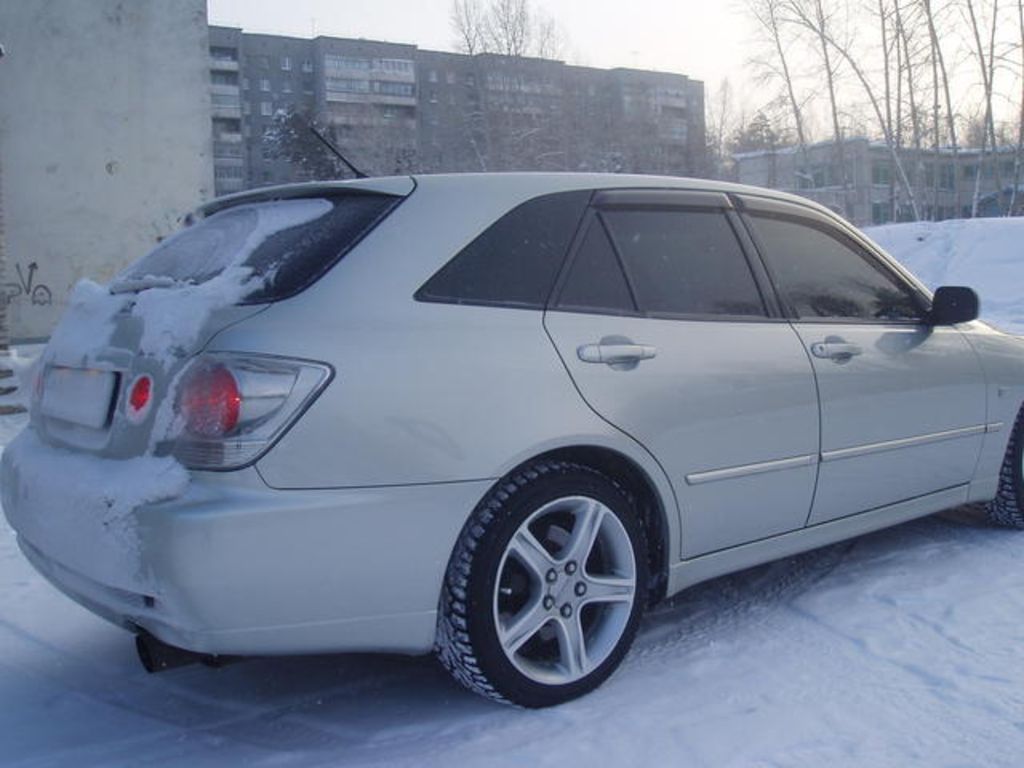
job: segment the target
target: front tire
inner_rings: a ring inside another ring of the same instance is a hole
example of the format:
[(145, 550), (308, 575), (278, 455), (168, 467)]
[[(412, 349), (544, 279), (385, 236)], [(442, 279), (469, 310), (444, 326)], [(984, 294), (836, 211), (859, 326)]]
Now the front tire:
[(1017, 417), (1007, 448), (1000, 474), (997, 497), (986, 505), (986, 513), (990, 522), (996, 525), (1017, 529), (1024, 529), (1024, 435), (1024, 407)]
[(526, 707), (550, 706), (581, 696), (599, 686), (617, 668), (635, 636), (645, 603), (648, 578), (646, 538), (631, 496), (613, 480), (591, 467), (568, 462), (537, 462), (502, 480), (478, 506), (461, 533), (447, 570), (439, 615), (437, 654), (446, 668), (466, 687), (489, 698)]

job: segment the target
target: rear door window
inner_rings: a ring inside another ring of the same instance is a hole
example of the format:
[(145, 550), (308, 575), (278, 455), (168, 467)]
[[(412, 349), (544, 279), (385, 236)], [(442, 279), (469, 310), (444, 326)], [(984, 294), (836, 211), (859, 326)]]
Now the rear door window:
[(637, 310), (618, 257), (610, 241), (604, 223), (596, 215), (591, 221), (584, 238), (573, 258), (571, 266), (557, 303), (558, 309), (605, 312), (619, 314), (634, 314)]
[(341, 195), (242, 204), (223, 210), (170, 237), (115, 278), (111, 285), (114, 292), (137, 290), (155, 286), (204, 284), (233, 266), (251, 269), (254, 289), (246, 296), (245, 304), (275, 301), (294, 295), (314, 283), (366, 235), (401, 201), (402, 197), (373, 193), (348, 193)]
[(641, 310), (651, 315), (684, 316), (766, 316), (767, 312), (748, 262), (731, 224), (722, 210), (603, 210), (600, 215), (606, 223), (616, 250), (619, 254)]

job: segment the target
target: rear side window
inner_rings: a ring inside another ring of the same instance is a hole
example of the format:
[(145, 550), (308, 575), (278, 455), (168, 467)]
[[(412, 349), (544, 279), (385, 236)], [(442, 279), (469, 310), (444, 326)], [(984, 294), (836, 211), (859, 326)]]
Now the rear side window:
[(767, 312), (753, 275), (732, 226), (723, 212), (712, 210), (612, 210), (601, 212), (621, 257), (641, 310), (653, 314), (686, 315), (766, 316)]
[(822, 318), (870, 321), (917, 321), (923, 316), (923, 309), (912, 291), (851, 239), (823, 224), (774, 214), (750, 213), (749, 219), (778, 290), (793, 312), (800, 318)]
[(316, 281), (383, 219), (403, 198), (389, 195), (348, 193), (338, 196), (285, 200), (239, 205), (219, 212), (170, 237), (115, 278), (111, 285), (113, 291), (129, 291), (153, 285), (200, 284), (215, 278), (230, 267), (250, 267), (260, 287), (246, 296), (245, 303), (258, 303), (279, 300), (298, 293)]
[(588, 190), (547, 195), (532, 199), (505, 214), (461, 251), (418, 290), (415, 296), (416, 300), (451, 303), (491, 305), (543, 309), (590, 197)]

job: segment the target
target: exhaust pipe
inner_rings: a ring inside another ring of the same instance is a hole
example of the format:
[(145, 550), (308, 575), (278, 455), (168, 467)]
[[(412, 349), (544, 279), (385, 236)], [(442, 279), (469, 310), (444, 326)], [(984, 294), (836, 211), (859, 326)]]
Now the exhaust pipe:
[(144, 630), (139, 630), (135, 639), (136, 650), (140, 661), (145, 670), (150, 673), (155, 673), (195, 663), (200, 663), (212, 667), (220, 667), (237, 660), (239, 657), (213, 655), (194, 652), (165, 643)]

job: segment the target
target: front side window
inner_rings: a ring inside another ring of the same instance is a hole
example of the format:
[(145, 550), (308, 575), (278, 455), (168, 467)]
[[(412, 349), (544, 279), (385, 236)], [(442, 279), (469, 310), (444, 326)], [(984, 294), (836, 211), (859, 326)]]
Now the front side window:
[(807, 319), (840, 319), (864, 321), (917, 321), (923, 318), (923, 308), (912, 290), (848, 236), (822, 222), (778, 214), (750, 213), (749, 219), (775, 283), (783, 300), (797, 317)]
[(767, 312), (753, 275), (733, 228), (722, 210), (630, 210), (604, 210), (600, 215), (606, 224), (632, 285), (640, 310), (652, 314), (681, 315), (766, 316)]

